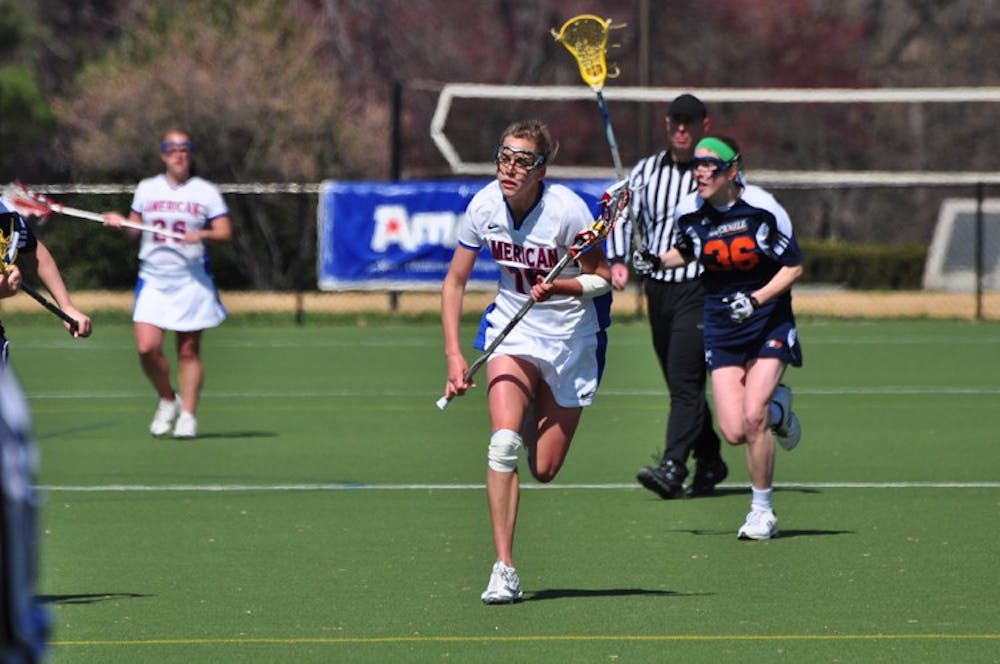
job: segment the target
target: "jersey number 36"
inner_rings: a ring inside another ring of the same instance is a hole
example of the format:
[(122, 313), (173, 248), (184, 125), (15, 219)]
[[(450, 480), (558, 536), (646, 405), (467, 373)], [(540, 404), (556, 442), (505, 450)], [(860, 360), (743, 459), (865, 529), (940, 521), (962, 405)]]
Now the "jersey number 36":
[(728, 241), (721, 239), (713, 239), (705, 244), (703, 254), (713, 257), (713, 261), (705, 265), (708, 269), (719, 271), (730, 271), (735, 270), (748, 271), (753, 269), (759, 262), (760, 258), (756, 251), (756, 243), (753, 238), (745, 236), (738, 236)]

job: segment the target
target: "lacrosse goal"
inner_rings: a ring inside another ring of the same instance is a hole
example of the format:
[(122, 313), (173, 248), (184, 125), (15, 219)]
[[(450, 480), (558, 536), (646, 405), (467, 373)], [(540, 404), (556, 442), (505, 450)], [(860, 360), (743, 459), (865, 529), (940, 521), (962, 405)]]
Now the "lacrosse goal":
[(982, 199), (981, 207), (975, 199), (946, 199), (941, 206), (933, 237), (929, 249), (923, 283), (925, 289), (971, 292), (976, 290), (977, 274), (982, 274), (981, 287), (988, 290), (1000, 290), (1000, 198)]

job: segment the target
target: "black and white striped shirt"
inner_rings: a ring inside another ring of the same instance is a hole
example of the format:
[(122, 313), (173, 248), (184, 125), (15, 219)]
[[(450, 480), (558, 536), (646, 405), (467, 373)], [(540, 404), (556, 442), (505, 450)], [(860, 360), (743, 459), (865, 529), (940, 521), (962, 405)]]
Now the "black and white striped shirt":
[[(629, 175), (630, 185), (636, 192), (632, 200), (629, 218), (613, 228), (607, 243), (608, 260), (630, 263), (632, 250), (644, 248), (659, 254), (664, 253), (676, 243), (675, 211), (680, 201), (697, 189), (692, 170), (685, 164), (677, 165), (672, 161), (670, 151), (666, 150), (639, 161)], [(646, 278), (675, 283), (689, 281), (700, 277), (703, 268), (696, 260), (683, 267), (652, 272)], [(638, 228), (639, 246), (631, 247), (632, 223)]]

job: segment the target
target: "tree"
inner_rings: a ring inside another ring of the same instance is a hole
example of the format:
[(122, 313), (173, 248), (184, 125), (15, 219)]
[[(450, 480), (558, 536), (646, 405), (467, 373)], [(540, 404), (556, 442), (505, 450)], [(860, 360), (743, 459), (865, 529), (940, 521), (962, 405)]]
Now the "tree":
[[(324, 58), (324, 34), (295, 10), (297, 6), (274, 0), (235, 3), (201, 0), (178, 7), (149, 7), (139, 23), (102, 58), (82, 69), (74, 91), (61, 97), (54, 105), (73, 159), (75, 176), (84, 179), (111, 179), (132, 181), (161, 170), (156, 150), (162, 132), (174, 125), (188, 130), (197, 141), (196, 164), (200, 174), (217, 181), (247, 183), (258, 181), (312, 181), (335, 175), (350, 177), (364, 173), (371, 159), (375, 137), (356, 130), (344, 113), (345, 104)], [(314, 209), (300, 204), (294, 209), (265, 197), (239, 196), (230, 199), (236, 231), (232, 249), (220, 251), (222, 261), (237, 268), (248, 287), (265, 289), (294, 287), (310, 257)]]
[(6, 181), (16, 178), (29, 178), (44, 170), (48, 148), (54, 125), (54, 116), (32, 65), (32, 40), (39, 29), (29, 15), (21, 10), (12, 0), (1, 0), (0, 5), (0, 146), (4, 147), (0, 155), (0, 178)]

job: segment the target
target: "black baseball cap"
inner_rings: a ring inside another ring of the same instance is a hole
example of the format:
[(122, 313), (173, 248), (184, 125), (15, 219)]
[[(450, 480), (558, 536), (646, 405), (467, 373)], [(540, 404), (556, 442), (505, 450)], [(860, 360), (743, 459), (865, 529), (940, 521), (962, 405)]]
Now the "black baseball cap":
[(668, 114), (672, 117), (685, 117), (693, 119), (704, 119), (707, 115), (707, 110), (705, 106), (699, 99), (692, 95), (685, 93), (674, 99), (670, 104)]

